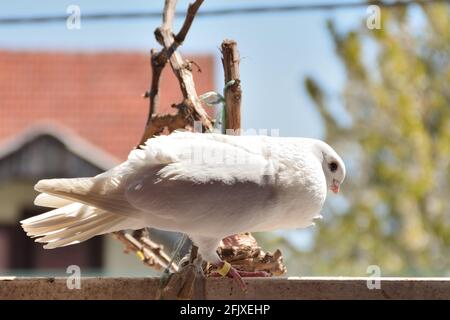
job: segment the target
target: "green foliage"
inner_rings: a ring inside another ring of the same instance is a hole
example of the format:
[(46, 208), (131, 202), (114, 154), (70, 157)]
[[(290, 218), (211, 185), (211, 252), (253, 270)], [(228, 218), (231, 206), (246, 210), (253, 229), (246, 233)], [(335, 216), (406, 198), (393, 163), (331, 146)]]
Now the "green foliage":
[[(342, 93), (342, 100), (346, 112), (351, 119), (351, 123), (343, 125), (338, 121), (339, 117), (327, 107), (327, 99), (319, 84), (310, 78), (305, 80), (305, 87), (322, 117), (326, 130), (325, 140), (337, 149), (347, 163), (349, 174), (342, 187), (343, 201), (330, 201), (324, 213), (325, 219), (319, 222), (314, 233), (314, 245), (310, 252), (295, 252), (300, 271), (290, 262), (291, 272), (321, 275), (365, 275), (368, 265), (379, 265), (383, 275), (434, 276), (450, 276), (450, 9), (445, 3), (421, 7), (425, 24), (419, 28), (412, 26), (407, 10), (382, 10), (382, 30), (370, 30), (365, 27), (365, 22), (356, 30), (343, 34), (338, 33), (333, 24), (329, 22), (329, 29), (336, 48), (336, 52), (346, 69), (347, 82)], [(368, 66), (363, 59), (365, 47), (376, 48), (376, 60)], [(292, 247), (288, 255), (294, 254)], [(376, 45), (365, 46), (369, 42)]]

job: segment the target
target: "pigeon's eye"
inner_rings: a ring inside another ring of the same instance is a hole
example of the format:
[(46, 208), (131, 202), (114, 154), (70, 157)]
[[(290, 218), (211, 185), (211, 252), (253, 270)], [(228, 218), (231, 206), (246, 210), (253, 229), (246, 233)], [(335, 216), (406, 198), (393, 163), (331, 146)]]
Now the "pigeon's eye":
[(329, 164), (329, 168), (331, 172), (335, 172), (338, 168), (338, 164), (336, 162), (332, 162)]

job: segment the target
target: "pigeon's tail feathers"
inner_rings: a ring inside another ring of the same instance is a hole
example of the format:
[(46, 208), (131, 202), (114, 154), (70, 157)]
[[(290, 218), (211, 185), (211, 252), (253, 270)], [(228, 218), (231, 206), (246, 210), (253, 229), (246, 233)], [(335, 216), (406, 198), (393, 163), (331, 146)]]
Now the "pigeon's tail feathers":
[(73, 201), (68, 200), (58, 197), (50, 195), (45, 193), (41, 193), (35, 198), (34, 203), (37, 207), (38, 206), (53, 208), (59, 208), (67, 205), (73, 203)]
[(94, 184), (94, 178), (72, 178), (70, 179), (44, 179), (39, 181), (34, 187), (36, 191), (53, 195), (57, 195), (63, 193), (86, 194), (89, 190), (93, 188)]
[(56, 209), (50, 211), (21, 221), (21, 225), (29, 237), (37, 238), (35, 242), (46, 243), (43, 248), (50, 249), (65, 246), (82, 242), (98, 235), (104, 234), (126, 229), (137, 229), (145, 227), (140, 221), (135, 219), (126, 217), (112, 213), (105, 209), (74, 201), (78, 197), (88, 194), (94, 184), (92, 178), (78, 178), (76, 179), (59, 179), (41, 180), (35, 187), (36, 190), (43, 192), (36, 197), (35, 204)]
[(97, 235), (104, 234), (126, 229), (138, 229), (145, 226), (135, 219), (127, 218), (97, 208), (74, 202), (70, 204), (30, 218), (22, 221), (21, 224), (28, 236), (36, 238), (36, 242), (45, 243), (44, 248), (49, 249), (66, 246), (79, 243), (87, 240)]
[[(110, 212), (115, 212), (126, 217), (133, 216), (137, 219), (136, 210), (125, 198), (124, 193), (118, 188), (119, 180), (111, 178), (96, 176), (98, 177), (86, 178), (58, 179), (48, 179), (40, 180), (34, 187), (36, 191), (47, 194), (41, 198), (36, 199), (36, 203), (43, 204), (50, 207), (58, 207), (63, 201), (74, 202), (78, 202)], [(60, 198), (58, 200), (54, 198)]]

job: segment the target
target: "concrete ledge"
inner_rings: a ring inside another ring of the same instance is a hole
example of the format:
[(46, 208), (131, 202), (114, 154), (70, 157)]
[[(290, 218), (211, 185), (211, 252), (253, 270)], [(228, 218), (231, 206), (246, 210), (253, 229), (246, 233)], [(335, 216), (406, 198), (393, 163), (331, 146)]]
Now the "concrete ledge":
[[(378, 278), (318, 277), (302, 277), (300, 278), (257, 278), (245, 279), (248, 286), (248, 293), (242, 292), (231, 279), (211, 278), (206, 279), (204, 291), (206, 299), (347, 299), (450, 299), (450, 278), (381, 278), (381, 288), (369, 290), (366, 283)], [(66, 278), (26, 278), (4, 277), (0, 279), (0, 300), (33, 299), (127, 299), (151, 300), (155, 298), (159, 283), (159, 278), (82, 278), (80, 289), (67, 289)]]

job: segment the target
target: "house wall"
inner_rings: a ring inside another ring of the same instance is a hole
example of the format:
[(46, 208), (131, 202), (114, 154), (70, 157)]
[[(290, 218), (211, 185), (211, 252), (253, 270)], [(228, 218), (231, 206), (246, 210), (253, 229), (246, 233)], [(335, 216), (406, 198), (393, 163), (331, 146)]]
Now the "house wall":
[(4, 183), (6, 182), (0, 184), (0, 224), (4, 225), (7, 224), (11, 225), (16, 223), (19, 221), (21, 212), (24, 207), (28, 207), (33, 205), (34, 198), (37, 194), (33, 189), (33, 184), (29, 181), (12, 181)]

